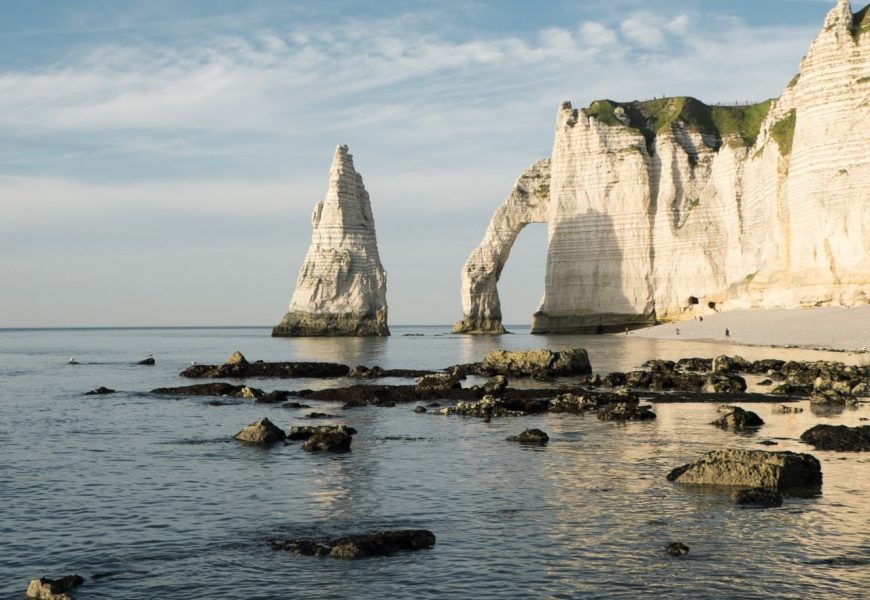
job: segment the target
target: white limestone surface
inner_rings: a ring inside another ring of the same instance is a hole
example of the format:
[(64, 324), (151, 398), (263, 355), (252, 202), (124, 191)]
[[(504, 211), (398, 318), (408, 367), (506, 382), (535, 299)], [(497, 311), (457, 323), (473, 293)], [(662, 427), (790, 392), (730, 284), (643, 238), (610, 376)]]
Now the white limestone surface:
[[(644, 103), (615, 104), (604, 101), (579, 111), (566, 102), (558, 111), (550, 169), (549, 195), (546, 202), (549, 244), (544, 299), (533, 317), (532, 332), (607, 332), (737, 309), (797, 308), (811, 306), (861, 306), (870, 303), (870, 15), (866, 9), (854, 16), (848, 0), (838, 0), (801, 63), (799, 73), (779, 98), (745, 109), (707, 106), (691, 98), (673, 98)], [(493, 310), (497, 290), (467, 287), (463, 273), (463, 308), (466, 319), (483, 323), (501, 315)], [(477, 254), (506, 256), (510, 248), (488, 233)], [(504, 263), (493, 259), (475, 275), (476, 281), (495, 281)], [(737, 131), (727, 121), (753, 111)]]
[(312, 217), (312, 240), (300, 271), (288, 311), (280, 324), (273, 328), (273, 336), (388, 336), (386, 289), (386, 275), (379, 256), (370, 199), (360, 175), (355, 171), (352, 156), (344, 144), (336, 148), (330, 172), (329, 186), (325, 199), (316, 205)]

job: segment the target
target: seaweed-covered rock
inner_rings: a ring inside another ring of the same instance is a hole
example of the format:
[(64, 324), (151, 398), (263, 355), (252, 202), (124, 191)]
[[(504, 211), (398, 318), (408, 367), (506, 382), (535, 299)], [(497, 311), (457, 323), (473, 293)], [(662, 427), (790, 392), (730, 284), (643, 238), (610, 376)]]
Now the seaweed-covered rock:
[(719, 411), (725, 413), (722, 417), (710, 423), (723, 429), (739, 432), (750, 430), (761, 426), (765, 423), (755, 412), (748, 411), (736, 406), (722, 406)]
[(68, 594), (73, 588), (83, 584), (85, 579), (78, 575), (69, 575), (56, 579), (42, 578), (31, 580), (26, 591), (26, 597), (38, 600), (72, 600), (72, 597)]
[(870, 451), (870, 425), (851, 427), (843, 425), (835, 425), (819, 424), (801, 434), (800, 439), (820, 450), (849, 451)]
[(554, 376), (586, 375), (592, 373), (586, 349), (576, 348), (571, 350), (555, 351), (544, 349), (540, 349), (528, 351), (509, 351), (499, 350), (488, 352), (482, 364), (483, 369), (492, 373), (518, 377), (526, 377), (543, 374)]
[(501, 394), (507, 387), (508, 381), (506, 377), (502, 375), (498, 375), (488, 380), (482, 387), (484, 394), (497, 395)]
[(383, 377), (385, 372), (384, 369), (378, 366), (374, 366), (370, 368), (360, 365), (355, 367), (348, 373), (348, 377), (352, 379), (373, 379)]
[(701, 391), (708, 393), (722, 393), (745, 392), (747, 387), (746, 381), (743, 377), (729, 373), (718, 372), (709, 374), (704, 381)]
[(667, 479), (676, 483), (753, 487), (762, 487), (770, 489), (777, 489), (820, 486), (822, 482), (821, 466), (818, 460), (810, 454), (787, 452), (773, 452), (761, 450), (723, 449), (706, 453), (694, 462), (674, 469), (667, 475)]
[(747, 371), (750, 367), (750, 363), (741, 357), (737, 356), (731, 357), (725, 355), (721, 355), (714, 358), (711, 363), (711, 371), (715, 373), (733, 373), (741, 371)]
[(325, 433), (339, 431), (351, 435), (356, 435), (357, 429), (341, 424), (339, 425), (310, 425), (292, 426), (287, 438), (291, 440), (307, 440), (312, 436), (319, 433)]
[(608, 404), (598, 410), (597, 415), (598, 419), (604, 421), (638, 421), (651, 420), (657, 418), (649, 405), (640, 405), (636, 403), (622, 402), (612, 404)]
[(676, 367), (684, 371), (697, 372), (707, 372), (712, 370), (712, 359), (704, 358), (691, 357), (689, 358), (682, 358), (677, 361)]
[(241, 431), (234, 436), (234, 439), (248, 444), (263, 445), (268, 445), (282, 441), (286, 438), (285, 432), (265, 417), (259, 421), (249, 424)]
[(329, 431), (319, 431), (313, 434), (307, 439), (303, 445), (303, 450), (310, 452), (345, 452), (350, 450), (352, 439), (352, 435), (342, 428)]
[(778, 491), (765, 488), (749, 488), (735, 491), (731, 493), (730, 497), (735, 503), (739, 505), (764, 508), (781, 506), (783, 502), (783, 495)]
[(814, 392), (810, 397), (810, 403), (811, 407), (840, 407), (853, 406), (857, 405), (857, 400), (849, 393), (845, 393), (832, 389)]
[(231, 394), (234, 395), (232, 396), (244, 399), (258, 399), (264, 396), (265, 392), (257, 388), (253, 388), (248, 386), (241, 386), (241, 388)]
[(621, 387), (626, 385), (626, 374), (619, 372), (611, 372), (606, 375), (602, 380), (601, 386), (609, 387)]
[(408, 530), (386, 531), (370, 534), (346, 536), (325, 542), (302, 540), (272, 541), (271, 544), (274, 550), (288, 550), (300, 555), (323, 556), (345, 559), (356, 559), (371, 556), (387, 556), (403, 550), (409, 551), (425, 549), (434, 546), (436, 542), (435, 535), (429, 530)]
[(528, 429), (517, 435), (506, 438), (507, 441), (511, 441), (527, 445), (546, 445), (549, 440), (548, 434), (539, 429), (534, 428), (532, 429)]
[(289, 392), (281, 390), (274, 390), (274, 391), (267, 393), (255, 398), (255, 402), (259, 403), (269, 404), (273, 403), (286, 402), (289, 396)]
[(211, 382), (209, 383), (197, 384), (186, 386), (158, 388), (151, 390), (151, 393), (158, 394), (183, 395), (225, 396), (231, 396), (246, 386), (235, 386), (227, 383), (219, 382)]
[(418, 391), (441, 392), (461, 388), (460, 378), (458, 374), (441, 373), (425, 375), (418, 380), (417, 387)]
[(312, 362), (283, 362), (271, 363), (260, 361), (251, 363), (239, 352), (235, 352), (223, 365), (193, 365), (182, 371), (181, 376), (193, 378), (232, 378), (255, 377), (286, 378), (330, 378), (347, 376), (350, 371), (348, 366), (334, 363)]

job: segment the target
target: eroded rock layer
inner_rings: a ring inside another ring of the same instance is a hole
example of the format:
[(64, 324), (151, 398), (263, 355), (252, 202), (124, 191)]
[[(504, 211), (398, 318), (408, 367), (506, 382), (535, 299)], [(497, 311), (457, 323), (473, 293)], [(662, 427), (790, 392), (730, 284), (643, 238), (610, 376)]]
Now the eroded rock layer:
[[(501, 331), (501, 312), (495, 285), (517, 233), (528, 222), (547, 221), (549, 242), (544, 297), (533, 319), (532, 332), (603, 332), (737, 308), (789, 308), (818, 305), (856, 306), (870, 301), (870, 42), (870, 9), (853, 14), (848, 0), (838, 0), (782, 97), (748, 106), (708, 106), (687, 96), (624, 104), (602, 99), (579, 111), (566, 102), (559, 109), (546, 189), (537, 187), (532, 211), (517, 192), (528, 172), (493, 218), (482, 245), (470, 257), (462, 276), (464, 320), (455, 326), (455, 331)], [(519, 218), (505, 218), (517, 211)]]
[(331, 167), (329, 188), (325, 199), (316, 205), (312, 217), (313, 232), (311, 244), (300, 271), (288, 311), (279, 325), (273, 328), (272, 336), (388, 336), (386, 292), (386, 274), (380, 261), (370, 200), (360, 175), (356, 172), (347, 146), (337, 146)]

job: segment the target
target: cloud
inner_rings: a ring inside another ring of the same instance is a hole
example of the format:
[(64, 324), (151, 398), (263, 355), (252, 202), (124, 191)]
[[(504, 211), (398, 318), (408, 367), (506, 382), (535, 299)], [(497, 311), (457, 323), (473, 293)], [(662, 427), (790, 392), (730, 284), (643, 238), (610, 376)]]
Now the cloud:
[(587, 21), (582, 24), (580, 28), (580, 35), (584, 42), (594, 47), (603, 47), (615, 45), (618, 40), (616, 33), (608, 27), (598, 22)]
[(665, 38), (659, 23), (659, 19), (652, 16), (647, 13), (636, 13), (621, 22), (620, 27), (622, 34), (630, 41), (644, 48), (657, 48), (662, 47), (665, 43)]
[[(100, 321), (89, 302), (92, 281), (113, 281), (112, 305), (139, 306), (133, 290), (158, 289), (168, 277), (178, 297), (170, 322), (203, 322), (198, 308), (208, 303), (213, 315), (236, 314), (235, 322), (267, 322), (274, 317), (245, 318), (241, 313), (279, 316), (309, 238), (308, 219), (313, 204), (323, 196), (333, 145), (348, 142), (372, 197), (382, 256), (390, 275), (391, 314), (404, 321), (450, 322), (458, 317), (458, 272), (484, 231), (489, 217), (525, 167), (551, 151), (553, 119), (560, 101), (571, 100), (580, 107), (601, 96), (622, 100), (666, 94), (689, 94), (711, 102), (756, 99), (777, 95), (797, 69), (816, 27), (751, 26), (741, 20), (665, 10), (610, 18), (598, 14), (526, 32), (477, 32), (436, 27), (439, 18), (363, 19), (181, 38), (122, 43), (103, 41), (43, 66), (0, 70), (0, 245), (0, 275), (26, 264), (31, 275), (17, 281), (16, 299), (6, 299), (5, 324), (36, 323), (43, 313), (28, 299), (43, 294), (80, 295), (70, 322)], [(257, 262), (256, 294), (218, 295), (210, 285), (224, 284), (228, 273), (248, 273), (252, 260)], [(189, 289), (182, 289), (191, 262), (200, 266)], [(542, 274), (523, 270), (516, 280), (540, 281)], [(159, 253), (158, 268), (149, 268), (151, 252)]]

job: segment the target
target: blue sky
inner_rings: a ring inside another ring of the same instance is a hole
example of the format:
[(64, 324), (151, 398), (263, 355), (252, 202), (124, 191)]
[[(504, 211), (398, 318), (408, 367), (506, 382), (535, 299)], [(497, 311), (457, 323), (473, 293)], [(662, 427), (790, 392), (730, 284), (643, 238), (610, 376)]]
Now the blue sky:
[[(0, 0), (0, 280), (0, 326), (274, 324), (284, 312), (310, 237), (309, 213), (324, 193), (333, 146), (348, 143), (372, 199), (393, 324), (451, 322), (460, 318), (459, 270), (523, 168), (549, 154), (556, 108), (563, 99), (582, 107), (601, 96), (621, 100), (690, 94), (711, 103), (778, 96), (793, 74), (834, 0), (737, 0), (566, 2), (358, 2), (99, 1), (53, 2)], [(527, 324), (542, 294), (547, 231), (542, 224), (522, 232), (500, 284), (506, 321)]]

